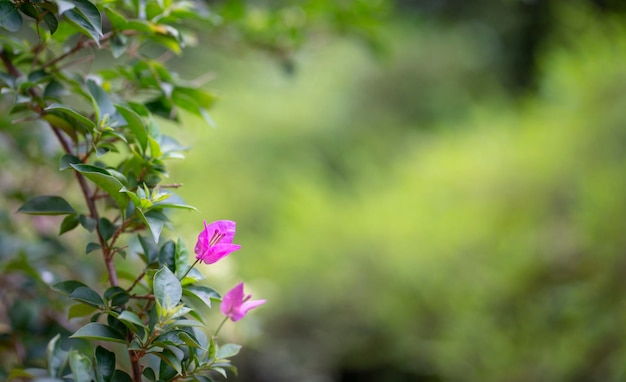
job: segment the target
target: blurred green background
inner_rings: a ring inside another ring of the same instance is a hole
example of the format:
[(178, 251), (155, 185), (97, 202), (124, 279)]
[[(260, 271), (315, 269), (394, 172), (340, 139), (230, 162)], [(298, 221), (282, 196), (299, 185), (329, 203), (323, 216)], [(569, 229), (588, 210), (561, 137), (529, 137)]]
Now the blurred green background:
[(203, 128), (198, 120), (186, 119), (180, 134), (193, 147), (186, 160), (173, 166), (173, 178), (186, 184), (179, 193), (202, 213), (176, 215), (179, 228), (191, 243), (202, 219), (236, 219), (242, 250), (211, 271), (226, 286), (243, 279), (254, 296), (269, 301), (224, 335), (248, 344), (238, 361), (241, 381), (615, 381), (626, 380), (626, 223), (626, 25), (620, 2), (462, 1), (394, 2), (370, 36), (319, 38), (314, 35), (286, 62), (264, 53), (244, 51), (226, 55), (195, 48), (179, 64), (180, 70), (201, 75), (209, 66), (218, 76), (207, 85), (221, 96), (213, 115), (218, 128)]
[[(226, 27), (198, 35), (198, 45), (171, 61), (183, 77), (211, 79), (206, 86), (220, 97), (212, 113), (216, 128), (183, 114), (182, 125), (165, 129), (191, 148), (186, 159), (171, 164), (171, 181), (185, 183), (177, 192), (200, 213), (180, 212), (173, 216), (175, 230), (191, 248), (204, 220), (232, 219), (238, 222), (236, 241), (244, 248), (205, 271), (219, 291), (245, 280), (247, 293), (269, 301), (237, 323), (226, 324), (220, 336), (246, 346), (234, 362), (240, 370), (239, 381), (261, 382), (548, 381), (626, 381), (626, 7), (620, 0), (525, 1), (449, 0), (395, 1), (355, 0), (247, 1), (215, 1)], [(23, 169), (0, 153), (7, 181)], [(0, 215), (1, 233), (23, 230), (5, 213)], [(36, 254), (66, 250), (43, 245), (28, 251)], [(7, 277), (0, 285), (5, 289), (16, 283)], [(81, 263), (98, 262), (78, 254)], [(25, 183), (42, 183), (37, 175)]]

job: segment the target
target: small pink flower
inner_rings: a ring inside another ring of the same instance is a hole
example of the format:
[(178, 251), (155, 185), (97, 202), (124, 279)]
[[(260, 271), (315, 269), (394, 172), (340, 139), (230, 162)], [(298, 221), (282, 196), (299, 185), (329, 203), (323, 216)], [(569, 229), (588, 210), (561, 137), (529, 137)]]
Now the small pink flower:
[(267, 300), (249, 300), (251, 295), (244, 296), (243, 282), (238, 284), (231, 290), (224, 295), (220, 308), (221, 312), (226, 316), (232, 319), (232, 321), (237, 321), (241, 319), (246, 315), (248, 311), (265, 303)]
[(213, 264), (233, 252), (240, 249), (241, 245), (232, 244), (235, 235), (236, 225), (235, 221), (223, 220), (219, 220), (208, 225), (204, 220), (204, 230), (200, 233), (194, 250), (197, 259), (207, 264)]

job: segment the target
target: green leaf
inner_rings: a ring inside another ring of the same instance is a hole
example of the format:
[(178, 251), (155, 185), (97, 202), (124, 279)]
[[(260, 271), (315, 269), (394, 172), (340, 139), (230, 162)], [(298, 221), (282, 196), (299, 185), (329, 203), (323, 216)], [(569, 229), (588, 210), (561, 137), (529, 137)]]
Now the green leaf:
[(125, 310), (116, 318), (122, 322), (134, 332), (137, 332), (136, 326), (140, 327), (147, 330), (147, 327), (135, 313), (127, 310)]
[(104, 191), (106, 192), (115, 200), (122, 210), (124, 210), (128, 203), (128, 198), (125, 193), (119, 191), (124, 187), (121, 182), (107, 171), (105, 169), (91, 165), (83, 164), (70, 164), (70, 166), (100, 187)]
[(89, 91), (93, 99), (97, 120), (101, 123), (105, 118), (109, 118), (110, 126), (118, 126), (123, 124), (126, 122), (120, 116), (115, 107), (107, 92), (103, 89), (93, 80), (88, 80), (86, 83)]
[(191, 268), (191, 269), (187, 275), (181, 280), (181, 284), (184, 286), (189, 285), (196, 283), (196, 282), (204, 279), (205, 277), (199, 270), (195, 268)]
[(126, 126), (131, 130), (144, 154), (146, 152), (148, 143), (148, 133), (143, 121), (137, 113), (130, 109), (120, 105), (116, 105), (116, 109), (122, 116), (126, 122)]
[(173, 241), (169, 240), (163, 244), (159, 252), (159, 264), (167, 266), (171, 270), (175, 270), (175, 253), (176, 249)]
[(69, 362), (71, 371), (75, 381), (92, 381), (92, 366), (91, 361), (89, 358), (75, 350), (71, 350), (69, 354)]
[(177, 332), (178, 337), (187, 345), (193, 348), (201, 348), (202, 346), (193, 334), (184, 330), (181, 330)]
[(37, 196), (24, 203), (18, 210), (18, 212), (35, 215), (56, 215), (75, 214), (76, 212), (65, 199), (58, 196)]
[(197, 305), (205, 305), (209, 308), (211, 308), (211, 300), (220, 300), (221, 298), (219, 293), (213, 289), (205, 286), (188, 286), (183, 289), (183, 295), (191, 299), (191, 301)]
[(2, 0), (4, 1), (0, 1), (0, 27), (2, 27), (10, 32), (17, 32), (21, 28), (22, 24), (22, 18), (15, 5), (10, 1)]
[(149, 265), (153, 264), (157, 261), (158, 255), (158, 248), (155, 241), (152, 241), (138, 234), (138, 239), (143, 250), (144, 258), (145, 262)]
[(221, 346), (219, 348), (216, 354), (216, 358), (219, 359), (224, 359), (229, 358), (238, 354), (241, 348), (241, 346), (236, 344), (229, 343)]
[(113, 57), (117, 59), (123, 55), (127, 51), (128, 47), (128, 38), (124, 35), (116, 34), (111, 37), (110, 42), (111, 50)]
[(177, 106), (191, 112), (196, 112), (199, 108), (207, 109), (214, 105), (217, 98), (215, 95), (201, 89), (186, 87), (175, 87), (172, 93), (172, 99)]
[(175, 254), (174, 259), (174, 264), (175, 274), (177, 278), (181, 279), (186, 272), (189, 267), (188, 263), (189, 261), (189, 253), (183, 241), (179, 237), (177, 241)]
[(127, 22), (126, 18), (122, 14), (118, 13), (116, 9), (109, 6), (105, 6), (104, 9), (105, 15), (106, 13), (107, 18), (115, 30), (116, 29), (126, 29), (124, 28)]
[(149, 135), (148, 140), (151, 154), (153, 158), (159, 158), (162, 156), (162, 152), (160, 147), (160, 143), (155, 139), (150, 136)]
[(79, 222), (79, 217), (77, 214), (73, 214), (65, 217), (61, 224), (59, 234), (60, 235), (72, 230), (78, 226)]
[(98, 346), (95, 351), (95, 355), (94, 358), (95, 362), (96, 378), (97, 382), (110, 382), (114, 380), (112, 378), (115, 371), (116, 359), (115, 353), (108, 350), (101, 346)]
[(81, 286), (76, 289), (70, 294), (69, 299), (79, 301), (85, 304), (90, 305), (96, 307), (100, 307), (105, 305), (102, 299), (99, 294), (92, 289), (86, 286)]
[(155, 274), (153, 281), (155, 299), (160, 306), (162, 308), (166, 311), (173, 310), (178, 304), (182, 296), (182, 288), (180, 282), (168, 267), (164, 266)]
[(53, 14), (49, 12), (47, 12), (43, 14), (43, 20), (48, 27), (50, 31), (51, 34), (54, 34), (58, 28), (58, 21), (57, 17)]
[(129, 301), (130, 297), (126, 290), (118, 286), (113, 286), (109, 288), (104, 292), (104, 299), (110, 302), (110, 306), (116, 307), (124, 305), (125, 303)]
[(63, 96), (69, 95), (69, 93), (61, 82), (55, 79), (52, 79), (45, 88), (44, 93), (44, 98), (57, 98)]
[(149, 367), (145, 367), (142, 373), (144, 377), (148, 379), (149, 381), (154, 382), (156, 381), (156, 375), (153, 369)]
[(74, 292), (77, 288), (82, 287), (86, 287), (86, 284), (76, 280), (69, 280), (61, 282), (55, 284), (51, 286), (52, 289), (60, 293), (67, 295), (69, 295)]
[(46, 349), (48, 364), (48, 371), (51, 376), (59, 377), (66, 365), (68, 356), (68, 352), (62, 350), (59, 339), (60, 339), (60, 334), (58, 334), (53, 338), (52, 338), (48, 344)]
[(89, 232), (93, 232), (95, 229), (97, 225), (97, 221), (94, 219), (88, 216), (82, 215), (79, 216), (79, 221), (81, 225), (82, 226)]
[(98, 226), (98, 230), (104, 240), (107, 241), (112, 237), (115, 232), (117, 228), (116, 226), (107, 219), (105, 218), (100, 218)]
[(184, 209), (197, 211), (198, 210), (194, 207), (186, 204), (182, 198), (178, 195), (174, 193), (169, 193), (167, 199), (154, 203), (154, 208), (158, 207), (161, 208), (169, 208)]
[(69, 307), (68, 312), (68, 319), (71, 319), (81, 317), (91, 316), (98, 308), (88, 305), (82, 303), (78, 303)]
[(62, 105), (54, 103), (43, 110), (50, 112), (54, 111), (65, 114), (73, 118), (91, 130), (95, 127), (95, 123), (89, 119), (78, 112), (69, 107)]
[(132, 378), (125, 372), (120, 370), (116, 370), (113, 376), (112, 380), (116, 382), (133, 382)]
[(160, 235), (165, 224), (169, 220), (166, 216), (158, 211), (151, 210), (144, 214), (140, 209), (136, 209), (137, 214), (148, 228), (151, 233), (155, 243), (158, 243)]
[(186, 319), (176, 320), (175, 323), (176, 327), (198, 327), (200, 328), (205, 326), (206, 325), (201, 322), (196, 320)]
[(101, 248), (101, 246), (97, 243), (95, 243), (91, 242), (87, 244), (85, 251), (86, 254), (88, 254)]
[(73, 164), (82, 164), (82, 161), (77, 157), (73, 155), (68, 154), (64, 154), (66, 155), (63, 155), (60, 161), (60, 166), (59, 170), (62, 171), (67, 169), (72, 167), (70, 166)]
[(149, 353), (155, 355), (162, 359), (165, 363), (171, 367), (179, 374), (182, 372), (181, 365), (181, 361), (172, 351), (168, 349), (164, 349), (162, 352), (156, 353)]
[(70, 338), (81, 338), (112, 342), (125, 343), (126, 341), (125, 336), (121, 333), (114, 329), (106, 325), (98, 323), (92, 322), (82, 327), (75, 332)]
[(67, 2), (72, 3), (75, 7), (64, 12), (63, 15), (66, 19), (75, 29), (93, 39), (99, 47), (99, 40), (102, 35), (102, 21), (100, 12), (94, 4), (87, 0), (67, 0)]

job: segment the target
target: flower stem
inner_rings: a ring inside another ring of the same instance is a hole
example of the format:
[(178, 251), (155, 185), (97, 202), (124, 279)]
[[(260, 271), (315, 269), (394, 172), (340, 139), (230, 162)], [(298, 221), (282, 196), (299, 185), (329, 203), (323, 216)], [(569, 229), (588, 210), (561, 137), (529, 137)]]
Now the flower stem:
[(228, 319), (230, 317), (226, 316), (222, 322), (220, 324), (216, 330), (214, 334), (214, 337), (218, 337), (217, 336), (220, 331), (222, 327)]
[(194, 263), (189, 267), (185, 273), (179, 280), (183, 280), (191, 270), (198, 262), (201, 259), (197, 258)]

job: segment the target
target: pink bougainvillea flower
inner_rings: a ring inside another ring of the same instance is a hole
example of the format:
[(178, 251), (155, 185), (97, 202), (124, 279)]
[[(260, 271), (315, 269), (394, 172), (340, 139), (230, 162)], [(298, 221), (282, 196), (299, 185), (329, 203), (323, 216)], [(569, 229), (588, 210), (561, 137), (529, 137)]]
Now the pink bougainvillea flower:
[(250, 300), (251, 295), (244, 296), (243, 286), (244, 288), (243, 282), (238, 284), (231, 290), (224, 295), (220, 308), (221, 312), (226, 316), (232, 319), (232, 321), (237, 321), (241, 319), (246, 315), (248, 311), (265, 303), (267, 300)]
[(232, 243), (235, 235), (236, 225), (235, 221), (224, 220), (220, 220), (207, 225), (206, 221), (204, 221), (204, 230), (199, 235), (194, 251), (198, 260), (207, 264), (211, 264), (216, 262), (233, 252), (240, 249), (240, 245)]

